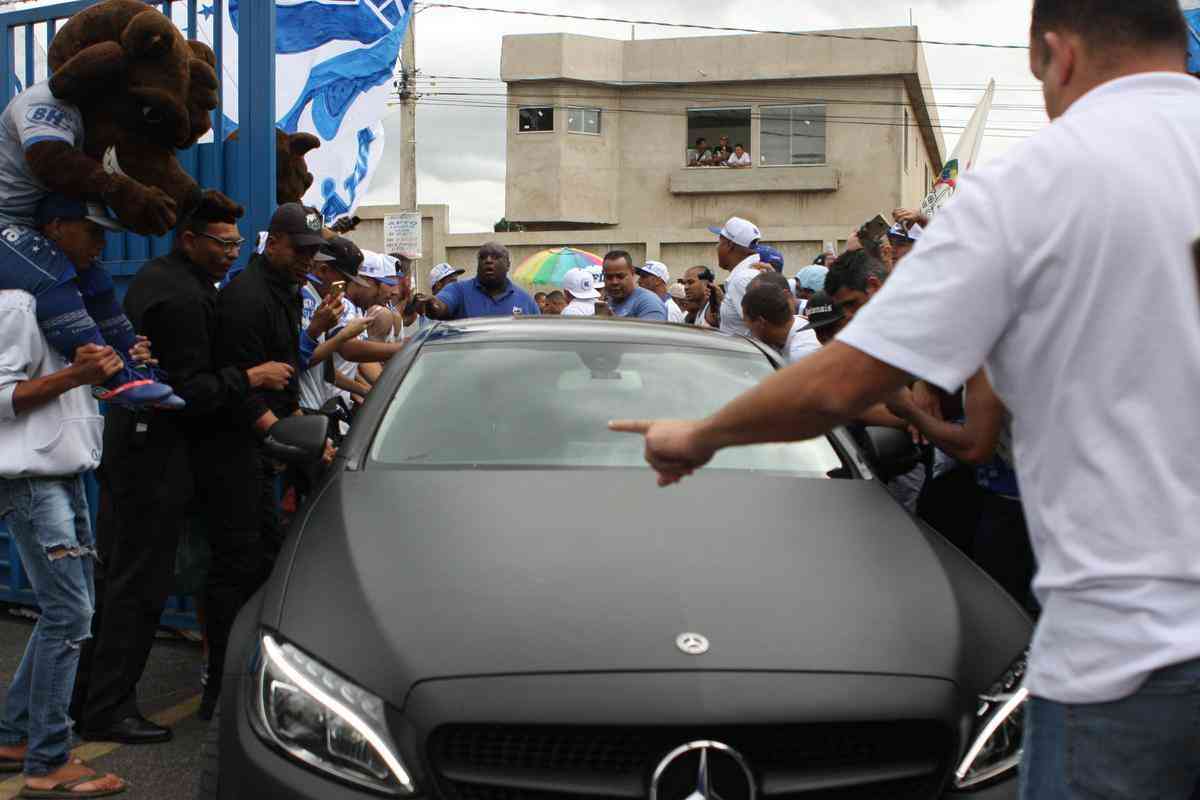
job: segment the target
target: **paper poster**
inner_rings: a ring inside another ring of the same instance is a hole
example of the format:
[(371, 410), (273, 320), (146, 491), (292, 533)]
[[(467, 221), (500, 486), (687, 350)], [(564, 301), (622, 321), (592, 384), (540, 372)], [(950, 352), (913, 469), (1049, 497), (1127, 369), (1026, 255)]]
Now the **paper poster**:
[(418, 259), (422, 257), (422, 235), (421, 214), (417, 212), (405, 212), (398, 214), (384, 216), (384, 252), (390, 254), (399, 254), (411, 259)]

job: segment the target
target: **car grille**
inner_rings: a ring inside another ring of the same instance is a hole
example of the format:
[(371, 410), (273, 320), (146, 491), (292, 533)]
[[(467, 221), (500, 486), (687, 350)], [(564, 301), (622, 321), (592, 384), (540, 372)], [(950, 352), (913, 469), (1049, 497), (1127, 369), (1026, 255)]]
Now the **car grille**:
[(578, 800), (646, 797), (652, 771), (669, 752), (683, 743), (705, 739), (722, 742), (738, 751), (753, 771), (760, 796), (801, 800), (901, 800), (934, 796), (947, 776), (953, 739), (947, 728), (936, 722), (892, 722), (720, 727), (714, 729), (467, 725), (448, 725), (435, 730), (428, 742), (428, 755), (442, 795), (455, 800)]

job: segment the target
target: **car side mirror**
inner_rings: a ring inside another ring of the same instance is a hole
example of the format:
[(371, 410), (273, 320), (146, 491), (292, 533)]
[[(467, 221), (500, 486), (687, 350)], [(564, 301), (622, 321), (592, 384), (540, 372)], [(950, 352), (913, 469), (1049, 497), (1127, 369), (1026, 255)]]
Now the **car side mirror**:
[(285, 464), (306, 465), (319, 461), (324, 454), (328, 435), (329, 419), (322, 415), (290, 417), (280, 420), (271, 427), (264, 442), (264, 449), (270, 457)]
[(882, 482), (887, 482), (914, 469), (921, 461), (921, 453), (907, 432), (885, 427), (867, 427), (865, 431), (864, 454), (872, 469)]

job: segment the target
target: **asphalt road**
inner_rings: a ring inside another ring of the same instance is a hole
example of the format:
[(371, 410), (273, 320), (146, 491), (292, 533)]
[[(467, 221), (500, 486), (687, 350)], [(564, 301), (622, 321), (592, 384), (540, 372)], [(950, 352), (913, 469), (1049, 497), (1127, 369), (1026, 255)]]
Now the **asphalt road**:
[[(194, 716), (199, 703), (201, 653), (200, 644), (171, 637), (158, 639), (152, 652), (146, 673), (139, 685), (139, 699), (143, 714), (175, 729), (174, 740), (165, 744), (133, 747), (107, 743), (79, 742), (74, 754), (100, 772), (114, 772), (131, 784), (130, 790), (118, 797), (133, 800), (160, 800), (164, 798), (192, 798), (199, 766), (200, 748), (207, 725)], [(0, 605), (0, 693), (6, 693), (21, 657), (32, 626), (32, 621), (13, 614), (13, 608)], [(0, 781), (0, 800), (9, 800), (17, 795), (23, 785), (19, 775)]]

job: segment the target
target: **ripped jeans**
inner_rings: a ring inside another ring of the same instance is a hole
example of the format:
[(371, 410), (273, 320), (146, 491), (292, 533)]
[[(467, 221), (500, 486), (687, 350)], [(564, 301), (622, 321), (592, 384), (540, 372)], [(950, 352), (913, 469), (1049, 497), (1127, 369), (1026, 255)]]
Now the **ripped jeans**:
[(0, 745), (11, 746), (29, 743), (23, 771), (30, 776), (44, 776), (66, 763), (70, 755), (72, 722), (67, 714), (79, 660), (81, 643), (89, 637), (94, 603), (93, 574), (95, 551), (82, 475), (58, 478), (0, 478), (0, 514), (17, 546), (41, 612), (9, 689), (0, 723)]

